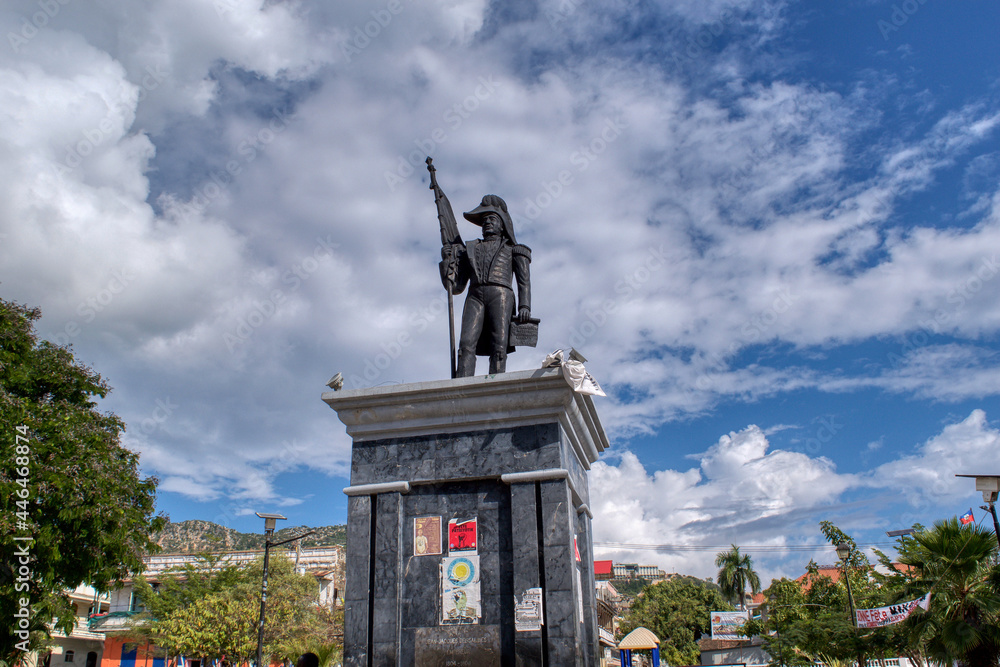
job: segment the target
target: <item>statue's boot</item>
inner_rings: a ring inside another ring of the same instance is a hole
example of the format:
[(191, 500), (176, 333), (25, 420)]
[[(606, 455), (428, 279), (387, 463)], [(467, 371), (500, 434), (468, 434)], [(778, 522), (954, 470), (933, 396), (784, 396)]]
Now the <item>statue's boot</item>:
[(490, 374), (497, 374), (505, 372), (507, 355), (506, 352), (502, 352), (494, 351), (490, 358)]
[(475, 375), (476, 357), (474, 353), (465, 353), (461, 348), (458, 352), (457, 369), (457, 377), (470, 377)]

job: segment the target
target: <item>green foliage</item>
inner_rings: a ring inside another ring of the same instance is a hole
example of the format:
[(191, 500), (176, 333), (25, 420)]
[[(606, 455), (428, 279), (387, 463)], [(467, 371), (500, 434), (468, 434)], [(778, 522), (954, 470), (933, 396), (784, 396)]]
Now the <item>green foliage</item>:
[(760, 635), (775, 664), (806, 666), (817, 659), (828, 664), (856, 663), (860, 654), (868, 660), (905, 656), (918, 665), (927, 664), (928, 658), (950, 665), (960, 662), (971, 667), (997, 667), (1000, 650), (1000, 573), (990, 560), (996, 552), (995, 536), (989, 529), (963, 527), (954, 519), (938, 523), (929, 531), (916, 524), (916, 534), (897, 539), (899, 562), (911, 567), (900, 571), (883, 552), (874, 551), (884, 572), (873, 568), (864, 553), (856, 549), (854, 541), (830, 522), (821, 522), (822, 532), (833, 545), (846, 541), (852, 548), (846, 567), (857, 608), (871, 609), (923, 596), (928, 591), (933, 593), (929, 612), (916, 611), (906, 622), (882, 628), (856, 630), (848, 611), (847, 589), (843, 579), (836, 582), (819, 574), (819, 568), (811, 562), (808, 591), (789, 580), (775, 580), (765, 593), (769, 598), (765, 621), (753, 621), (746, 626), (747, 633)]
[(648, 579), (636, 577), (627, 579), (613, 579), (611, 583), (619, 594), (624, 596), (633, 597), (639, 594), (645, 588), (651, 584)]
[[(0, 628), (0, 659), (11, 662), (21, 655), (15, 645), (20, 641), (10, 623), (22, 597), (30, 599), (32, 647), (44, 645), (51, 621), (62, 631), (74, 627), (74, 612), (65, 591), (86, 583), (106, 592), (119, 580), (141, 571), (143, 554), (156, 549), (148, 538), (165, 520), (154, 516), (156, 479), (139, 477), (138, 456), (119, 444), (124, 425), (116, 415), (99, 412), (95, 398), (104, 398), (111, 389), (104, 379), (90, 368), (76, 362), (71, 351), (38, 339), (33, 327), (41, 311), (0, 299), (0, 515), (0, 542), (4, 556), (0, 565), (0, 616), (6, 619)], [(30, 535), (30, 575), (19, 581), (17, 549), (27, 543), (14, 541), (14, 537)], [(27, 455), (26, 467), (17, 462), (19, 451)], [(26, 499), (16, 494), (26, 488)]]
[(746, 608), (744, 598), (745, 591), (749, 587), (752, 593), (756, 594), (760, 592), (760, 578), (753, 568), (752, 558), (747, 554), (741, 554), (737, 545), (731, 545), (731, 549), (725, 552), (721, 552), (716, 556), (715, 565), (720, 568), (716, 579), (724, 595), (731, 600), (737, 600), (741, 610)]
[[(242, 566), (224, 565), (218, 556), (205, 555), (200, 563), (190, 564), (170, 572), (156, 591), (144, 580), (137, 581), (136, 589), (147, 611), (134, 620), (134, 631), (171, 653), (220, 659), (224, 656), (234, 664), (255, 660), (256, 652), (263, 560)], [(294, 660), (301, 653), (323, 647), (342, 637), (337, 615), (316, 605), (317, 585), (313, 576), (296, 574), (289, 559), (273, 554), (269, 562), (267, 609), (264, 633), (264, 653), (277, 658)]]
[(964, 526), (955, 518), (935, 523), (933, 528), (916, 534), (899, 561), (914, 568), (914, 574), (904, 582), (900, 592), (905, 597), (932, 591), (931, 607), (928, 613), (912, 617), (907, 623), (911, 644), (922, 646), (932, 658), (947, 664), (959, 661), (970, 667), (996, 667), (1000, 658), (1000, 591), (997, 568), (992, 562), (997, 549), (996, 537), (991, 530), (975, 525)]
[(717, 587), (710, 583), (689, 577), (678, 577), (646, 587), (633, 604), (621, 627), (622, 634), (626, 634), (638, 627), (645, 627), (654, 633), (661, 641), (661, 655), (668, 665), (690, 665), (699, 663), (700, 652), (697, 643), (699, 639), (710, 634), (710, 611), (733, 611), (732, 606), (725, 600)]

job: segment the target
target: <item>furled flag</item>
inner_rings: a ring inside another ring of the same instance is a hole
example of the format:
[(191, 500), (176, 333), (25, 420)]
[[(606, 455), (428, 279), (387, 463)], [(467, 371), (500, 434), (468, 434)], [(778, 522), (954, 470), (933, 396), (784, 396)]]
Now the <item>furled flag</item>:
[(971, 507), (968, 512), (960, 517), (959, 518), (962, 525), (966, 525), (974, 521), (974, 516)]

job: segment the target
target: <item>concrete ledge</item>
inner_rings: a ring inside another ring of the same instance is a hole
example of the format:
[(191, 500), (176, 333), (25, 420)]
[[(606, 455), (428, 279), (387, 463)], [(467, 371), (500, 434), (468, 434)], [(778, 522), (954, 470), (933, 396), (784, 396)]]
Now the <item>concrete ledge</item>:
[(374, 495), (384, 493), (397, 492), (403, 494), (409, 493), (410, 489), (410, 484), (405, 481), (398, 481), (396, 482), (390, 482), (350, 486), (343, 489), (344, 493), (349, 496), (370, 495)]
[(322, 399), (335, 410), (355, 442), (514, 427), (559, 422), (586, 470), (609, 445), (591, 396), (574, 392), (563, 376), (560, 368), (550, 368), (492, 375), (323, 393)]
[(519, 473), (510, 473), (501, 475), (501, 479), (505, 484), (524, 483), (557, 479), (568, 479), (569, 473), (566, 469), (558, 468), (539, 470)]

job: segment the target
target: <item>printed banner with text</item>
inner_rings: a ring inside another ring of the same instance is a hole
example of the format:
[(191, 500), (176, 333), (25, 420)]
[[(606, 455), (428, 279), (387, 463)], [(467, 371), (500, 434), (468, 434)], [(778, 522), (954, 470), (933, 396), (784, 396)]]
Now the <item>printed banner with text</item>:
[(875, 609), (856, 609), (857, 628), (877, 628), (902, 622), (911, 615), (916, 608), (928, 610), (930, 602), (930, 592), (922, 598)]

